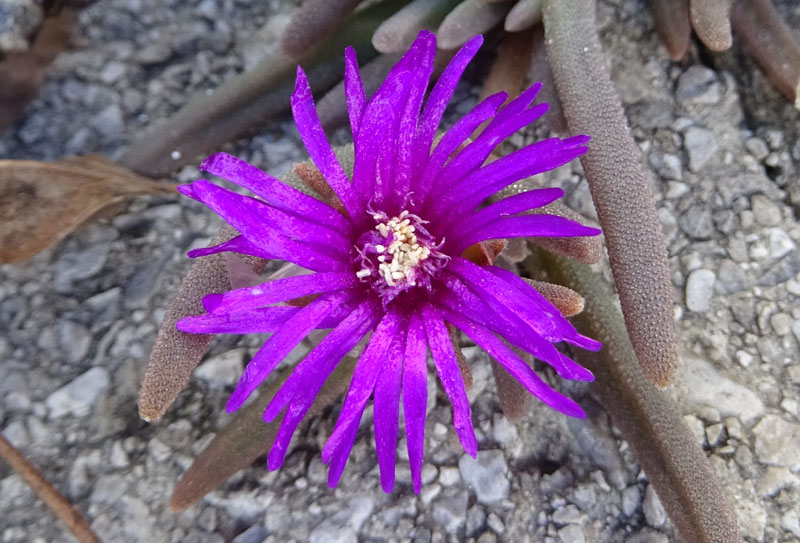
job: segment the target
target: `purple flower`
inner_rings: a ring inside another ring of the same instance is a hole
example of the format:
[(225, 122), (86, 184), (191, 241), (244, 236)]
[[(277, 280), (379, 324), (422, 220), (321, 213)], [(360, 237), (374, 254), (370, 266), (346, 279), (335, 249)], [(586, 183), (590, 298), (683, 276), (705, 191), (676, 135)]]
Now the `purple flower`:
[[(293, 434), (324, 383), (342, 358), (368, 336), (333, 432), (322, 450), (323, 462), (330, 464), (329, 485), (337, 484), (352, 447), (366, 402), (373, 396), (375, 438), (382, 488), (392, 490), (401, 398), (414, 490), (419, 493), (423, 454), (429, 351), (444, 390), (452, 402), (455, 430), (466, 452), (475, 457), (477, 449), (467, 394), (447, 325), (457, 327), (484, 349), (532, 394), (553, 408), (572, 416), (585, 416), (577, 403), (548, 387), (508, 344), (521, 348), (547, 363), (565, 379), (592, 380), (591, 373), (559, 352), (553, 343), (564, 342), (596, 351), (601, 344), (579, 334), (551, 303), (519, 277), (499, 267), (477, 264), (462, 256), (468, 248), (483, 241), (516, 237), (597, 235), (599, 231), (554, 215), (524, 213), (558, 199), (564, 192), (554, 188), (527, 191), (484, 206), (486, 199), (519, 179), (561, 166), (585, 152), (588, 136), (543, 140), (484, 166), (492, 150), (507, 137), (545, 113), (547, 104), (531, 105), (541, 85), (534, 85), (504, 107), (506, 93), (495, 94), (474, 107), (434, 144), (436, 130), (461, 74), (482, 43), (480, 35), (472, 39), (454, 56), (423, 105), (436, 49), (435, 35), (423, 30), (371, 99), (366, 98), (353, 49), (346, 49), (345, 93), (354, 143), (354, 172), (348, 177), (335, 156), (320, 125), (305, 73), (299, 67), (291, 103), (295, 122), (311, 158), (335, 194), (333, 206), (303, 194), (245, 162), (222, 153), (209, 157), (200, 168), (251, 191), (257, 198), (243, 196), (204, 180), (180, 187), (182, 193), (206, 204), (241, 234), (226, 243), (190, 253), (191, 257), (227, 251), (292, 262), (312, 272), (205, 297), (206, 314), (182, 319), (177, 327), (191, 333), (273, 333), (247, 366), (227, 405), (228, 412), (238, 409), (267, 376), (311, 330), (331, 329), (327, 336), (301, 361), (265, 410), (264, 419), (269, 421), (286, 411), (268, 458), (269, 470), (281, 467)], [(282, 303), (311, 295), (314, 300), (302, 307)], [(489, 123), (474, 141), (467, 140), (484, 121)]]

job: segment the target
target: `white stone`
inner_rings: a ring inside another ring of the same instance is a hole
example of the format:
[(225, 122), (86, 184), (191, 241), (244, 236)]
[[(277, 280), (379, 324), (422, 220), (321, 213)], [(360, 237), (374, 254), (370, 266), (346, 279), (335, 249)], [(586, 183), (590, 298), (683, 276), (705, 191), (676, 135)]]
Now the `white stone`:
[(666, 520), (666, 512), (652, 485), (648, 485), (642, 505), (644, 514), (648, 524), (656, 528), (662, 526)]
[(755, 451), (759, 461), (766, 464), (788, 467), (793, 470), (800, 470), (800, 428), (800, 424), (789, 422), (775, 415), (768, 414), (752, 429), (755, 437)]
[(195, 372), (195, 375), (208, 383), (213, 387), (221, 387), (235, 385), (238, 381), (243, 371), (243, 362), (245, 349), (234, 349), (208, 359), (199, 366)]
[(686, 303), (689, 310), (695, 312), (705, 312), (709, 310), (711, 301), (713, 294), (713, 289), (716, 277), (713, 271), (706, 269), (697, 269), (689, 274), (686, 285)]
[(463, 455), (459, 461), (459, 470), (464, 481), (473, 489), (479, 502), (486, 504), (495, 503), (509, 496), (510, 486), (507, 476), (508, 469), (503, 452), (499, 450), (491, 450), (487, 451), (479, 451), (476, 460), (467, 455)]
[(785, 231), (779, 228), (771, 228), (769, 231), (769, 256), (773, 259), (779, 259), (796, 249), (796, 244)]
[(735, 416), (745, 423), (753, 421), (764, 414), (765, 408), (763, 403), (759, 396), (747, 387), (732, 380), (716, 369), (708, 361), (694, 357), (684, 357), (685, 372), (675, 381), (684, 402), (684, 409), (687, 413), (705, 406), (713, 406), (723, 417)]
[(86, 416), (97, 401), (110, 385), (109, 373), (106, 369), (95, 366), (72, 381), (51, 394), (45, 401), (51, 419), (67, 415), (82, 417)]

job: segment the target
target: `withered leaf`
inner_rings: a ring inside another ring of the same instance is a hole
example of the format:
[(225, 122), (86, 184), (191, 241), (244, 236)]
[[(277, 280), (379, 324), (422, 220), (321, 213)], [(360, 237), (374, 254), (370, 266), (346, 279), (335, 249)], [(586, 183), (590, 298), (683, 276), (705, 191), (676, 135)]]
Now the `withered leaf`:
[(101, 209), (135, 196), (146, 194), (175, 194), (174, 186), (157, 182), (141, 177), (109, 160), (99, 156), (88, 156), (72, 157), (51, 163), (20, 160), (0, 160), (0, 263), (19, 262), (27, 259), (66, 236)]
[(61, 51), (67, 46), (70, 38), (70, 30), (77, 16), (76, 10), (65, 8), (45, 20), (28, 50), (11, 52), (0, 58), (0, 133), (18, 118), (27, 104), (36, 94), (43, 80), (47, 68)]
[[(177, 484), (170, 501), (170, 508), (177, 512), (185, 510), (237, 472), (247, 467), (257, 458), (267, 452), (270, 448), (283, 418), (282, 414), (270, 423), (264, 423), (261, 415), (282, 384), (288, 377), (293, 368), (286, 368), (262, 389), (258, 398), (238, 411), (228, 425), (220, 431), (193, 463)], [(355, 366), (356, 358), (346, 357), (327, 380), (306, 416), (314, 416), (333, 403), (346, 389)]]

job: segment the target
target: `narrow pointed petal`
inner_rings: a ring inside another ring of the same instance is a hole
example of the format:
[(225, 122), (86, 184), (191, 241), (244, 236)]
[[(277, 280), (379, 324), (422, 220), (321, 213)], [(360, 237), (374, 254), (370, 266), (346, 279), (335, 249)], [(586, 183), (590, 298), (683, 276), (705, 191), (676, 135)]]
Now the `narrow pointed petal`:
[[(297, 242), (276, 231), (262, 221), (256, 209), (241, 205), (241, 201), (236, 194), (230, 191), (217, 191), (205, 193), (198, 190), (203, 186), (195, 187), (196, 183), (191, 185), (194, 197), (202, 198), (203, 203), (218, 214), (252, 243), (268, 253), (313, 270), (336, 269), (342, 269), (343, 262), (324, 254), (310, 245)], [(182, 191), (187, 190), (185, 185), (178, 188)]]
[(373, 302), (364, 302), (338, 325), (298, 366), (267, 407), (264, 414), (264, 420), (271, 421), (288, 404), (287, 410), (268, 457), (268, 469), (273, 470), (281, 466), (285, 457), (292, 435), (312, 404), (314, 399), (327, 378), (345, 354), (350, 351), (379, 320), (381, 312)]
[(512, 134), (533, 122), (546, 112), (548, 108), (547, 104), (539, 104), (510, 118), (504, 122), (497, 124), (493, 123), (486, 127), (479, 137), (463, 149), (442, 169), (440, 176), (444, 180), (443, 187), (449, 187), (459, 181), (484, 163), (496, 146)]
[(303, 142), (313, 162), (319, 169), (333, 190), (339, 198), (350, 217), (359, 217), (359, 208), (349, 180), (333, 151), (325, 135), (316, 111), (310, 87), (304, 71), (298, 66), (294, 92), (291, 101), (293, 116)]
[(410, 317), (405, 348), (402, 381), (402, 396), (408, 454), (414, 492), (419, 493), (421, 489), (421, 473), (424, 455), (424, 446), (425, 420), (427, 405), (427, 345), (424, 327), (421, 318), (414, 312)]
[(209, 202), (217, 200), (221, 202), (226, 202), (230, 210), (246, 209), (262, 218), (262, 222), (267, 222), (273, 227), (292, 239), (316, 244), (331, 248), (346, 246), (348, 242), (346, 236), (339, 230), (329, 225), (321, 225), (285, 212), (254, 198), (242, 195), (214, 184), (205, 180), (198, 180), (190, 185), (178, 186), (179, 190), (197, 200), (210, 206)]
[(480, 125), (494, 115), (507, 98), (507, 94), (503, 92), (488, 97), (476, 106), (466, 115), (457, 121), (455, 125), (446, 132), (438, 143), (425, 166), (424, 170), (415, 188), (417, 192), (424, 196), (428, 194), (433, 180), (447, 160), (471, 135)]
[(355, 50), (349, 46), (345, 51), (345, 60), (344, 91), (353, 139), (355, 142), (366, 103), (366, 96), (364, 86), (361, 77)]
[(529, 365), (487, 329), (455, 313), (446, 311), (444, 317), (461, 330), (501, 364), (504, 369), (529, 391), (533, 395), (552, 408), (573, 417), (585, 418), (585, 414), (577, 403), (552, 389), (538, 377)]
[(350, 226), (341, 214), (326, 204), (293, 188), (256, 167), (234, 156), (221, 152), (210, 156), (199, 166), (200, 170), (226, 179), (248, 190), (270, 204), (286, 212), (295, 214), (324, 225), (328, 225), (346, 231)]
[(434, 69), (434, 62), (436, 51), (435, 38), (432, 34), (424, 35), (415, 78), (411, 81), (406, 104), (400, 119), (397, 143), (397, 162), (395, 180), (395, 186), (392, 191), (395, 197), (407, 194), (410, 189), (412, 175), (418, 175), (414, 168), (416, 133), (420, 111), (430, 78)]
[(208, 313), (203, 315), (185, 317), (177, 322), (176, 327), (183, 332), (202, 334), (241, 334), (274, 332), (280, 328), (301, 309), (296, 307), (281, 306), (277, 307), (263, 308), (247, 312), (219, 314)]
[(395, 474), (396, 451), (398, 439), (399, 415), (399, 406), (402, 383), (402, 379), (406, 330), (402, 330), (394, 342), (390, 350), (386, 365), (379, 374), (374, 393), (374, 414), (373, 427), (382, 489), (387, 493), (392, 491), (394, 486)]
[(299, 275), (270, 281), (260, 284), (229, 291), (223, 294), (210, 295), (205, 298), (213, 298), (211, 311), (224, 313), (229, 312), (236, 312), (261, 307), (314, 294), (345, 290), (358, 284), (358, 280), (353, 272), (329, 272), (304, 275)]
[(402, 322), (400, 316), (396, 313), (390, 312), (381, 321), (373, 333), (365, 350), (357, 364), (341, 411), (333, 431), (322, 450), (322, 458), (324, 463), (329, 463), (332, 454), (340, 445), (349, 425), (354, 424), (358, 425), (367, 402), (372, 394), (380, 371), (382, 371), (386, 356), (396, 335), (401, 327)]
[(466, 453), (473, 457), (477, 456), (477, 441), (471, 419), (471, 411), (465, 385), (458, 366), (452, 342), (443, 321), (437, 311), (429, 305), (425, 305), (422, 310), (426, 334), (441, 383), (452, 404), (455, 430)]
[(244, 236), (240, 234), (229, 240), (213, 246), (191, 250), (186, 254), (190, 258), (196, 258), (204, 256), (208, 256), (223, 252), (234, 252), (270, 260), (275, 258), (275, 256), (265, 251), (245, 238)]
[(560, 188), (544, 188), (531, 190), (507, 197), (490, 205), (471, 215), (465, 215), (454, 225), (453, 230), (459, 232), (463, 231), (463, 227), (467, 226), (475, 229), (499, 218), (512, 215), (544, 206), (562, 197), (564, 193)]
[(420, 122), (417, 138), (416, 154), (429, 154), (436, 130), (440, 123), (445, 110), (455, 90), (457, 84), (467, 65), (475, 55), (483, 42), (483, 38), (479, 35), (467, 41), (454, 57), (445, 69), (434, 87), (426, 102)]
[(303, 308), (289, 320), (272, 336), (264, 344), (247, 366), (231, 396), (226, 407), (229, 413), (239, 408), (250, 395), (272, 371), (304, 337), (329, 315), (339, 305), (346, 301), (347, 296), (343, 294), (333, 294), (319, 298)]
[(588, 227), (567, 219), (553, 215), (538, 214), (504, 217), (465, 232), (454, 247), (453, 252), (458, 254), (471, 245), (485, 240), (524, 237), (563, 237), (594, 236), (603, 233), (599, 229)]

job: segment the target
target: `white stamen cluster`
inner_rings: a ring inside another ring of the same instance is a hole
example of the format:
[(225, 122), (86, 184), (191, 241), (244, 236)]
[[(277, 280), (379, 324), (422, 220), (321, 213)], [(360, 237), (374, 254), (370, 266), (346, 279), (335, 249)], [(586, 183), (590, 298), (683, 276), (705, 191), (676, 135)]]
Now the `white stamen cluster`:
[(385, 215), (376, 214), (372, 217), (377, 221), (381, 221), (375, 227), (387, 240), (392, 239), (387, 245), (376, 245), (379, 263), (378, 272), (390, 288), (401, 282), (406, 282), (411, 286), (415, 286), (416, 267), (430, 256), (430, 249), (426, 246), (420, 244), (415, 233), (415, 228), (408, 217), (408, 210), (401, 212), (399, 216), (385, 220)]

